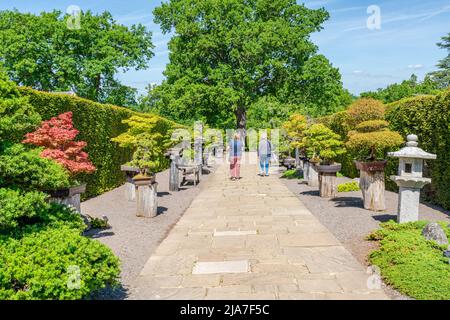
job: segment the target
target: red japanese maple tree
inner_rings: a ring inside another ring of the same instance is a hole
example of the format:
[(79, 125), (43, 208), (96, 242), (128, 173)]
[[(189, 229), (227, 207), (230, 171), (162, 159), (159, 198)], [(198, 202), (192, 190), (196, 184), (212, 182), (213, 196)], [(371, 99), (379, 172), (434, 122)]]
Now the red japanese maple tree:
[(47, 158), (52, 159), (63, 165), (67, 169), (72, 176), (80, 173), (91, 173), (95, 171), (95, 167), (88, 158), (88, 154), (82, 150), (88, 144), (83, 141), (74, 141), (79, 131), (73, 127), (72, 112), (67, 112), (42, 123), (40, 127), (34, 132), (26, 134), (25, 139), (23, 143), (31, 144), (46, 148), (42, 151), (41, 156)]

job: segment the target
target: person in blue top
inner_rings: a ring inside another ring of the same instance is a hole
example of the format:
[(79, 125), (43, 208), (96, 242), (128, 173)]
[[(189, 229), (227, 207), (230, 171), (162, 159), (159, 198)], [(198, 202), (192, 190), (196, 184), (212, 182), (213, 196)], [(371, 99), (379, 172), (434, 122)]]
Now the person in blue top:
[(236, 180), (241, 178), (240, 175), (240, 162), (242, 155), (242, 150), (243, 146), (242, 142), (240, 138), (240, 134), (236, 133), (227, 148), (229, 152), (230, 162), (230, 168), (231, 180), (235, 181)]
[(262, 176), (269, 176), (269, 169), (270, 161), (272, 154), (272, 146), (271, 141), (267, 139), (267, 135), (266, 133), (262, 133), (260, 139), (258, 147), (258, 155), (259, 159), (260, 171), (259, 175)]

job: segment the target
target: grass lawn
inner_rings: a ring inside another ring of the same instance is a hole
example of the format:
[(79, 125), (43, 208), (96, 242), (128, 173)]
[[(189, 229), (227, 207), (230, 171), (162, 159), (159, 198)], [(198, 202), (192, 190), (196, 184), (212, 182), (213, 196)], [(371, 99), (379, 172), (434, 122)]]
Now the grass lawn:
[[(370, 254), (369, 260), (374, 265), (378, 266), (381, 270), (381, 274), (386, 283), (390, 285), (402, 293), (415, 299), (436, 300), (450, 299), (450, 259), (442, 255), (447, 246), (440, 246), (435, 242), (426, 240), (421, 234), (422, 230), (428, 222), (424, 221), (405, 224), (398, 224), (392, 221), (381, 225), (381, 229), (369, 235), (369, 240), (380, 241), (380, 248)], [(450, 230), (445, 223), (440, 223), (449, 238), (450, 236)]]

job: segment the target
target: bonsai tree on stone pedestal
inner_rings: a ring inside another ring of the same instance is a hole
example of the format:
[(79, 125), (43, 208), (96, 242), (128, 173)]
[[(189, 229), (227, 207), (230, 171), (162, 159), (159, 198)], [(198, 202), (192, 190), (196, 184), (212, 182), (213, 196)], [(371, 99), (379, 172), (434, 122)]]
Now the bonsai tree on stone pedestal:
[(303, 142), (304, 133), (307, 128), (307, 118), (300, 114), (294, 114), (290, 116), (288, 121), (283, 124), (283, 128), (286, 132), (289, 142), (289, 146), (296, 151), (295, 152), (296, 168), (299, 164), (300, 151), (304, 151), (303, 148), (304, 147)]
[(91, 173), (95, 171), (95, 167), (90, 161), (87, 153), (83, 151), (87, 144), (85, 141), (74, 141), (79, 132), (73, 125), (72, 116), (72, 112), (67, 112), (42, 123), (40, 128), (33, 132), (26, 134), (23, 143), (33, 145), (44, 148), (40, 154), (41, 157), (54, 160), (63, 166), (69, 174), (72, 187), (58, 190), (48, 190), (51, 196), (53, 201), (73, 206), (80, 212), (80, 194), (85, 192), (86, 188), (86, 184), (82, 184), (75, 178), (82, 173)]
[(150, 116), (146, 117), (136, 116), (130, 118), (122, 122), (129, 125), (129, 129), (111, 141), (118, 142), (121, 147), (134, 149), (132, 160), (126, 164), (128, 172), (135, 171), (139, 173), (131, 178), (134, 184), (137, 203), (137, 210), (136, 215), (140, 217), (147, 217), (149, 218), (157, 216), (157, 192), (156, 173), (169, 165), (169, 161), (166, 156), (166, 151), (175, 143), (171, 139), (171, 134), (172, 128), (169, 122), (157, 116)]
[(337, 156), (345, 153), (345, 149), (341, 140), (340, 136), (322, 124), (315, 124), (305, 131), (305, 135), (303, 139), (303, 143), (315, 164), (314, 168), (318, 173), (319, 191), (321, 197), (335, 197), (337, 193), (337, 181), (336, 176), (337, 172), (341, 170), (341, 165), (334, 161)]
[(128, 130), (117, 137), (111, 140), (120, 144), (118, 145), (125, 148), (132, 148), (134, 151), (132, 160), (125, 165), (139, 172), (134, 178), (137, 179), (150, 179), (154, 181), (156, 172), (168, 167), (169, 162), (165, 155), (166, 151), (175, 143), (171, 139), (171, 126), (169, 122), (164, 119), (157, 116), (150, 116), (146, 117), (140, 116), (133, 116), (128, 119), (121, 121), (129, 126)]
[(382, 103), (375, 100), (367, 99), (363, 99), (348, 110), (348, 112), (354, 115), (353, 120), (359, 119), (359, 123), (353, 122), (354, 129), (348, 133), (348, 139), (346, 146), (350, 153), (354, 156), (357, 169), (360, 171), (360, 186), (363, 196), (364, 208), (373, 211), (381, 211), (385, 210), (385, 200), (384, 196), (385, 186), (385, 176), (384, 172), (387, 162), (386, 158), (387, 152), (397, 148), (403, 143), (403, 139), (399, 133), (388, 130), (388, 123), (384, 119), (384, 107)]

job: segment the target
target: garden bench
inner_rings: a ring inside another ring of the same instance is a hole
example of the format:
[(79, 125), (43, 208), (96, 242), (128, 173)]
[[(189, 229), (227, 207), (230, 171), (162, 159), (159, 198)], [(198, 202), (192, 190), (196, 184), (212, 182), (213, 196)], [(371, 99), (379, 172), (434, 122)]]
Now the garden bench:
[(182, 171), (183, 177), (182, 181), (180, 185), (182, 185), (189, 179), (186, 177), (191, 176), (191, 179), (188, 180), (194, 180), (193, 181), (195, 187), (200, 180), (200, 170), (202, 169), (202, 165), (200, 164), (178, 164), (177, 166), (178, 170)]

